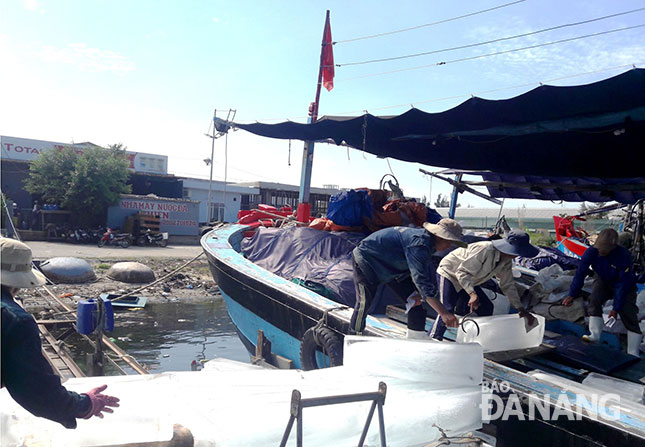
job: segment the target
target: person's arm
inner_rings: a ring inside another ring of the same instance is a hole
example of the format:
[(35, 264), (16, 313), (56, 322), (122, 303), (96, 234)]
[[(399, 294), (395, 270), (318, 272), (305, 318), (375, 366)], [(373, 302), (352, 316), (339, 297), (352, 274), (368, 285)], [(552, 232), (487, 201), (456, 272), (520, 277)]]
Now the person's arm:
[(569, 297), (576, 298), (580, 295), (582, 288), (584, 284), (584, 280), (589, 272), (589, 268), (595, 259), (597, 255), (597, 250), (593, 247), (589, 247), (582, 256), (580, 264), (577, 269), (573, 280), (570, 287), (569, 293)]
[(626, 295), (635, 284), (636, 283), (636, 279), (632, 271), (632, 265), (631, 256), (628, 254), (622, 258), (619, 264), (619, 269), (615, 292), (615, 296), (613, 302), (613, 311), (618, 312), (622, 309), (624, 301)]
[(412, 280), (418, 291), (426, 302), (441, 316), (444, 323), (449, 327), (457, 327), (458, 321), (455, 315), (447, 310), (437, 297), (438, 295), (438, 288), (436, 282), (436, 272), (431, 259), (431, 252), (426, 244), (421, 242), (421, 239), (414, 239), (405, 249), (405, 253)]
[(436, 284), (436, 275), (434, 267), (431, 260), (431, 255), (428, 247), (424, 244), (419, 244), (412, 241), (413, 245), (407, 246), (404, 250), (412, 281), (421, 295), (424, 299), (435, 298), (439, 292)]
[(498, 273), (496, 275), (499, 282), (499, 286), (503, 294), (506, 296), (510, 303), (515, 309), (522, 310), (524, 309), (521, 303), (516, 284), (512, 274), (512, 264), (509, 263), (509, 267), (502, 270)]
[(4, 383), (13, 399), (32, 414), (58, 422), (67, 428), (76, 428), (76, 418), (86, 416), (91, 409), (91, 399), (87, 396), (66, 390), (60, 383), (60, 378), (54, 374), (50, 366), (41, 351), (41, 344), (37, 327), (34, 319), (20, 318), (9, 321), (3, 317), (2, 367)]
[(483, 266), (486, 262), (490, 252), (486, 248), (486, 244), (482, 244), (471, 247), (468, 247), (467, 256), (465, 260), (461, 263), (454, 273), (461, 287), (470, 295), (475, 294), (475, 285), (474, 278), (477, 273), (479, 273)]

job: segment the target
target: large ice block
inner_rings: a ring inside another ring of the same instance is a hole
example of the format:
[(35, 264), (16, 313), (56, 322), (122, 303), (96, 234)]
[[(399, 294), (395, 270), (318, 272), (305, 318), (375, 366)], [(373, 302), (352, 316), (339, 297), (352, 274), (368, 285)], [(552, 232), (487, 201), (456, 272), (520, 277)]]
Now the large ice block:
[(605, 392), (618, 394), (623, 399), (640, 404), (644, 404), (645, 389), (645, 385), (640, 384), (612, 377), (592, 372), (582, 381), (582, 384), (605, 391)]
[[(377, 391), (380, 381), (387, 383), (384, 418), (388, 446), (425, 445), (438, 439), (440, 434), (433, 424), (440, 426), (450, 435), (462, 434), (481, 428), (481, 347), (474, 345), (443, 346), (439, 343), (391, 340), (384, 344), (372, 342), (368, 336), (349, 348), (350, 358), (365, 363), (363, 369), (343, 366), (311, 371), (262, 369), (230, 362), (213, 362), (201, 371), (175, 372), (141, 376), (79, 378), (67, 380), (65, 387), (80, 393), (104, 383), (108, 384), (107, 392), (121, 398), (121, 406), (103, 419), (79, 420), (77, 430), (67, 430), (59, 424), (31, 415), (12, 400), (6, 389), (0, 390), (0, 436), (2, 446), (36, 445), (58, 447), (99, 446), (164, 441), (171, 439), (174, 424), (179, 424), (191, 432), (197, 446), (245, 447), (251, 445), (279, 445), (289, 417), (292, 390), (297, 389), (306, 398)], [(303, 444), (312, 447), (357, 445), (372, 402), (356, 402), (344, 404), (307, 408), (303, 412)], [(372, 420), (366, 441), (368, 445), (379, 445), (377, 417)], [(378, 348), (378, 361), (372, 362), (361, 356), (373, 348)], [(440, 379), (441, 375), (456, 376), (448, 380), (458, 385), (445, 388)], [(404, 368), (396, 375), (381, 374), (379, 370), (396, 372), (396, 361)], [(410, 380), (401, 371), (416, 371), (416, 380)], [(295, 426), (287, 445), (296, 446)], [(457, 366), (463, 354), (463, 370), (457, 375)], [(416, 370), (408, 364), (424, 358)], [(425, 354), (436, 349), (439, 354), (429, 359)], [(390, 360), (382, 358), (398, 351)], [(253, 421), (253, 429), (249, 431), (249, 421)], [(439, 363), (432, 367), (430, 360)]]
[(478, 344), (465, 344), (443, 343), (432, 340), (407, 340), (357, 336), (345, 336), (343, 366), (368, 374), (385, 377), (396, 377), (411, 381), (420, 381), (429, 383), (436, 389), (444, 389), (463, 386), (476, 386), (481, 383), (483, 372), (483, 352)]
[(539, 346), (542, 342), (544, 336), (545, 326), (545, 318), (539, 315), (532, 314), (537, 320), (538, 325), (527, 333), (524, 318), (520, 318), (518, 314), (509, 314), (484, 317), (472, 317), (479, 327), (479, 335), (476, 326), (472, 321), (467, 320), (464, 324), (460, 326), (457, 335), (457, 343), (479, 343), (482, 347), (484, 352), (495, 352), (508, 350), (525, 349)]

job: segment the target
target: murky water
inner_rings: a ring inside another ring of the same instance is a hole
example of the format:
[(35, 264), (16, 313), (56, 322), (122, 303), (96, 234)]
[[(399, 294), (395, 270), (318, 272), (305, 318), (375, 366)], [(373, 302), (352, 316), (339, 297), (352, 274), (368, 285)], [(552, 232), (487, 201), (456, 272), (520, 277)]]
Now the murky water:
[[(105, 334), (114, 339), (115, 343), (153, 373), (169, 371), (191, 371), (191, 363), (221, 357), (249, 363), (249, 355), (237, 336), (235, 328), (228, 315), (224, 301), (220, 298), (214, 302), (202, 303), (173, 302), (167, 303), (150, 303), (142, 310), (115, 310), (115, 328), (113, 332)], [(65, 340), (80, 367), (85, 369), (85, 354), (94, 351), (76, 334)], [(113, 367), (106, 366), (105, 374), (117, 374)]]

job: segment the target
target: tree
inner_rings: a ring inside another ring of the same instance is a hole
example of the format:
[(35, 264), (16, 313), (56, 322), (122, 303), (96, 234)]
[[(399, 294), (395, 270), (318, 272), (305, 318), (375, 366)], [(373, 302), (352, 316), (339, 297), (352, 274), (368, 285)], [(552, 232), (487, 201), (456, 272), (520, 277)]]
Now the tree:
[(63, 205), (65, 195), (69, 189), (71, 176), (74, 171), (74, 166), (78, 156), (74, 149), (70, 147), (66, 147), (61, 150), (52, 150), (41, 153), (32, 163), (29, 170), (29, 178), (25, 180), (26, 191), (39, 196), (42, 202), (47, 203)]
[(447, 196), (445, 197), (440, 193), (439, 193), (436, 199), (434, 204), (435, 208), (440, 208), (449, 207), (450, 203), (450, 202)]
[[(448, 197), (449, 196), (444, 196), (440, 193), (437, 197), (434, 204), (435, 208), (440, 208), (440, 207), (444, 208), (450, 206), (450, 201)], [(457, 203), (457, 208), (461, 206), (461, 204)]]
[(123, 145), (112, 145), (107, 149), (99, 147), (85, 149), (79, 154), (72, 148), (65, 148), (60, 151), (53, 150), (42, 153), (30, 166), (30, 176), (26, 182), (26, 189), (32, 194), (39, 195), (45, 203), (56, 203), (73, 213), (79, 224), (92, 225), (105, 222), (108, 207), (118, 202), (120, 194), (129, 193), (132, 189), (127, 185), (129, 162), (126, 157)]

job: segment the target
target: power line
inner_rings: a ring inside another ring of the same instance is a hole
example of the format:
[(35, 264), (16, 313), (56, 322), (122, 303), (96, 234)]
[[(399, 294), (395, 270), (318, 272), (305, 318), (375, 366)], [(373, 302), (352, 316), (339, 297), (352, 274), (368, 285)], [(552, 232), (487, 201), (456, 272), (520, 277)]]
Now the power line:
[(382, 33), (372, 35), (337, 41), (333, 42), (334, 44), (339, 43), (344, 43), (367, 39), (385, 36), (398, 33), (405, 32), (449, 22), (476, 15), (511, 6), (525, 1), (527, 0), (520, 0), (504, 4), (490, 8), (474, 12), (463, 15), (442, 20), (413, 27)]
[[(414, 104), (420, 104), (445, 101), (497, 92), (501, 91), (521, 88), (532, 87), (557, 81), (615, 70), (644, 65), (645, 61), (636, 63), (617, 65), (596, 70), (573, 74), (545, 80), (513, 85), (475, 92), (464, 93), (446, 97), (436, 98), (393, 105), (377, 107), (370, 110), (374, 111), (411, 106), (414, 107)], [(364, 114), (366, 110), (353, 110), (355, 111), (337, 112), (328, 115), (338, 116)], [(263, 122), (284, 120), (284, 118), (264, 118), (253, 122)], [(308, 116), (298, 116), (285, 121), (294, 121), (300, 119), (306, 119)]]
[(543, 47), (587, 38), (635, 29), (645, 26), (645, 23), (633, 26), (627, 27), (600, 32), (545, 43), (507, 50), (473, 56), (438, 62), (437, 63), (400, 69), (348, 78), (336, 80), (339, 81), (346, 81), (360, 79), (377, 76), (408, 71), (421, 69), (461, 62), (494, 56)]
[(447, 48), (424, 52), (401, 56), (353, 62), (335, 65), (338, 67), (359, 65), (405, 59), (417, 57), (457, 50), (470, 48), (520, 38), (538, 34), (559, 29), (591, 23), (637, 12), (645, 10), (645, 7), (618, 13), (592, 19), (555, 26), (539, 30), (516, 35), (475, 43)]

